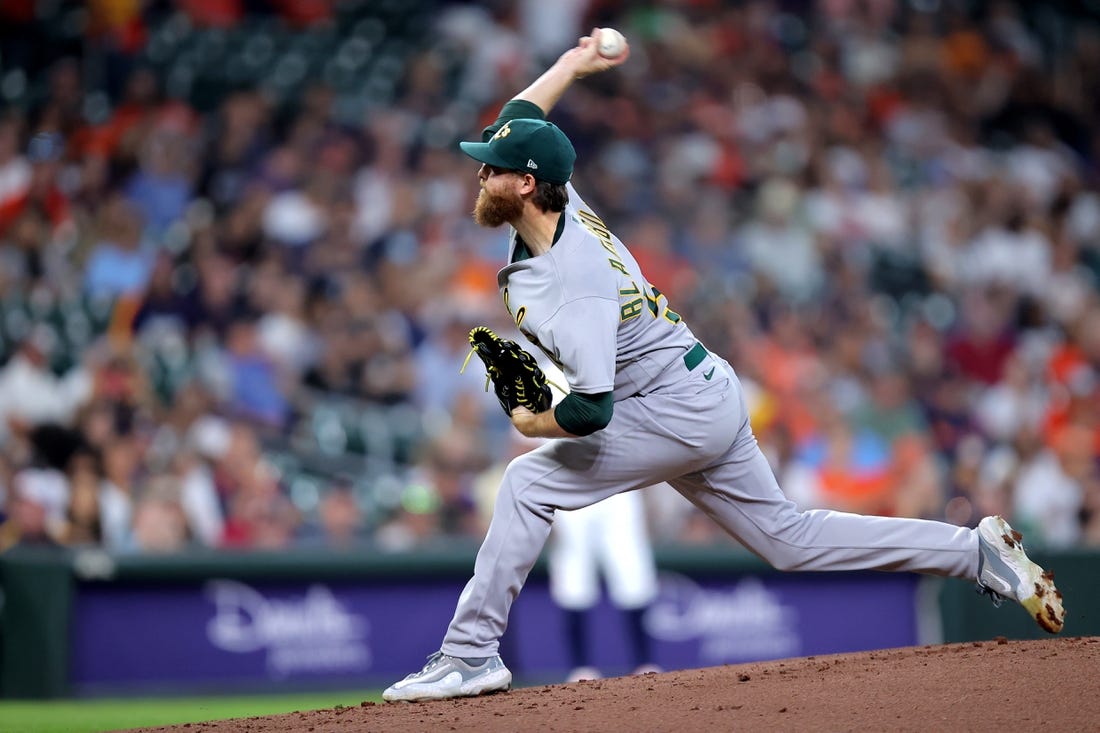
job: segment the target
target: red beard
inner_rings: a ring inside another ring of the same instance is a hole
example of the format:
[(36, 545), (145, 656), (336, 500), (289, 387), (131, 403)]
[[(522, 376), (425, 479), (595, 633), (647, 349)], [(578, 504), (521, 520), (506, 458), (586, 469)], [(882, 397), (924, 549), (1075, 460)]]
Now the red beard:
[(482, 226), (492, 228), (498, 227), (505, 223), (516, 221), (523, 215), (523, 202), (522, 198), (514, 194), (496, 195), (483, 188), (479, 193), (473, 214), (476, 222)]

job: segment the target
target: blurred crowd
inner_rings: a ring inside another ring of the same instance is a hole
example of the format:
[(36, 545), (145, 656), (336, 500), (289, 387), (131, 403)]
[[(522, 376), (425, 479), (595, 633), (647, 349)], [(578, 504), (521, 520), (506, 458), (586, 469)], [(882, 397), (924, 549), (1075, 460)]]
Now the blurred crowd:
[[(176, 93), (148, 57), (145, 40), (166, 22), (199, 35), (239, 26), (255, 16), (300, 34), (339, 21), (329, 3), (184, 1), (89, 4), (81, 53), (42, 60), (19, 44), (18, 28), (35, 28), (34, 3), (0, 3), (0, 178), (0, 550), (18, 543), (102, 546), (119, 552), (169, 552), (191, 547), (270, 549), (297, 546), (403, 550), (438, 542), (481, 539), (500, 466), (527, 446), (513, 432), (476, 367), (461, 373), (469, 327), (483, 324), (514, 335), (495, 288), (507, 233), (480, 229), (469, 218), (477, 191), (476, 166), (457, 152), (456, 140), (475, 138), (505, 102), (591, 26), (614, 26), (632, 42), (627, 66), (575, 84), (551, 116), (572, 138), (580, 156), (573, 181), (707, 346), (733, 363), (750, 393), (755, 430), (787, 494), (802, 506), (940, 519), (972, 527), (984, 514), (1003, 513), (1034, 542), (1057, 548), (1100, 543), (1100, 21), (1051, 4), (878, 0), (725, 3), (709, 0), (429, 3), (436, 26), (409, 29), (393, 98), (350, 106), (332, 85), (308, 77), (289, 100), (276, 99), (260, 84), (227, 89), (208, 108)], [(684, 501), (659, 487), (647, 493), (657, 543), (728, 541)]]

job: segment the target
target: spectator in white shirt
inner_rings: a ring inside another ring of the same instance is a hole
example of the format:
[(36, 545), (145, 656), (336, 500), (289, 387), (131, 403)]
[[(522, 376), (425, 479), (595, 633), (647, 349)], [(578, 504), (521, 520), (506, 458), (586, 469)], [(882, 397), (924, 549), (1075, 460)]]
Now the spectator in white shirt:
[(52, 335), (48, 327), (40, 326), (33, 329), (28, 337), (24, 339), (16, 352), (0, 372), (0, 440), (4, 439), (13, 427), (17, 432), (47, 423), (70, 424), (76, 410), (90, 399), (93, 389), (92, 376), (82, 367), (76, 367), (60, 378), (51, 371), (48, 360)]

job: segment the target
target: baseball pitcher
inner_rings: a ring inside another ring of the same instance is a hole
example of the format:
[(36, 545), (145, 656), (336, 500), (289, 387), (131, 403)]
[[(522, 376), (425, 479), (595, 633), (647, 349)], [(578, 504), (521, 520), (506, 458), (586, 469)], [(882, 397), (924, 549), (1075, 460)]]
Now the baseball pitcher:
[(542, 389), (499, 367), (494, 372), (507, 382), (496, 389), (517, 430), (528, 437), (557, 438), (513, 460), (504, 474), (490, 526), (441, 646), (420, 670), (389, 687), (382, 696), (388, 701), (450, 698), (506, 690), (512, 677), (497, 651), (512, 605), (547, 539), (556, 511), (585, 507), (613, 495), (666, 481), (741, 543), (778, 569), (812, 571), (870, 570), (911, 571), (972, 580), (994, 598), (1018, 601), (1046, 631), (1060, 631), (1065, 612), (1051, 576), (1027, 558), (1017, 533), (1000, 517), (987, 517), (973, 530), (933, 521), (865, 516), (824, 510), (800, 511), (782, 492), (755, 441), (739, 380), (729, 364), (702, 345), (663, 294), (648, 282), (629, 251), (570, 184), (576, 153), (566, 135), (544, 118), (574, 80), (618, 66), (629, 57), (629, 48), (612, 60), (598, 55), (599, 29), (561, 56), (542, 76), (505, 105), (480, 142), (461, 142), (462, 151), (481, 164), (477, 174), (481, 185), (474, 216), (481, 226), (512, 228), (508, 260), (497, 276), (503, 301), (520, 331), (565, 373), (571, 392), (555, 408), (536, 410), (546, 403), (529, 398)]

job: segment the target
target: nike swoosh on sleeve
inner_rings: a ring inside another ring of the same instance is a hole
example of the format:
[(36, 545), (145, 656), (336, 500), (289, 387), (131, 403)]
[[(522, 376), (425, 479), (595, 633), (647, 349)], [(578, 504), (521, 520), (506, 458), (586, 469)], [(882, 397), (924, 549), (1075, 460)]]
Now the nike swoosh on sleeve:
[(709, 381), (712, 377), (714, 373), (716, 367), (712, 366), (710, 370), (704, 374), (704, 379)]

